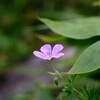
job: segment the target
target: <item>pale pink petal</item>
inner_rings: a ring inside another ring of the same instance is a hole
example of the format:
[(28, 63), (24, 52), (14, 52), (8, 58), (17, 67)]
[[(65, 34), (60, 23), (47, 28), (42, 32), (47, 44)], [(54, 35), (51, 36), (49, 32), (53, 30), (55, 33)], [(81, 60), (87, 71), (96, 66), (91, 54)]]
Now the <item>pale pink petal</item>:
[(44, 60), (48, 60), (52, 59), (48, 56), (38, 51), (34, 51), (33, 53), (35, 56), (40, 58)]
[(56, 44), (53, 48), (52, 53), (52, 55), (55, 55), (61, 51), (64, 47), (60, 44)]
[(52, 56), (52, 58), (61, 58), (59, 57), (64, 56), (64, 53), (59, 53), (57, 54)]
[(51, 55), (51, 45), (50, 44), (46, 44), (44, 45), (40, 48), (41, 52), (42, 52), (47, 55)]

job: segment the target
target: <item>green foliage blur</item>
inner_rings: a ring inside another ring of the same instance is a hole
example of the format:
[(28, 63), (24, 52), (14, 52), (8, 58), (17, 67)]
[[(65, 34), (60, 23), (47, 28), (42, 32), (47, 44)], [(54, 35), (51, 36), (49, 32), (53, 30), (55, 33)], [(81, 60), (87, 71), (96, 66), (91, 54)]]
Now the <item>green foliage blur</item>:
[(34, 34), (35, 34), (33, 30), (34, 30), (34, 27), (33, 27), (36, 23), (35, 24), (36, 19), (34, 13), (34, 7), (31, 7), (30, 9), (30, 3), (33, 1), (27, 0), (7, 0), (9, 1), (3, 0), (5, 1), (0, 1), (0, 72), (9, 70), (9, 66), (10, 67), (14, 66), (12, 65), (26, 59), (30, 54), (34, 48), (34, 43), (35, 39), (34, 38)]
[[(65, 20), (69, 21), (72, 19), (76, 19), (95, 16), (98, 17), (100, 16), (100, 0), (0, 0), (0, 84), (3, 84), (2, 77), (6, 77), (4, 76), (11, 70), (19, 66), (17, 66), (17, 65), (23, 62), (28, 60), (28, 59), (32, 54), (33, 50), (38, 49), (42, 44), (47, 43), (56, 43), (60, 41), (62, 43), (66, 45), (72, 46), (76, 46), (78, 49), (82, 49), (86, 47), (92, 43), (91, 41), (95, 41), (100, 40), (99, 36), (84, 40), (81, 40), (69, 39), (62, 36), (57, 35), (50, 31), (48, 27), (41, 22), (39, 21), (38, 17), (48, 18), (56, 20)], [(52, 89), (48, 89), (42, 88), (44, 89), (38, 88), (40, 89), (36, 89), (34, 94), (30, 93), (17, 95), (17, 94), (10, 97), (6, 97), (5, 100), (34, 100), (34, 98), (36, 98), (35, 100), (55, 100), (53, 96), (55, 96), (55, 93), (51, 93)], [(45, 98), (47, 99), (40, 99), (42, 98), (46, 97)], [(1, 85), (0, 85), (1, 88), (3, 86)]]

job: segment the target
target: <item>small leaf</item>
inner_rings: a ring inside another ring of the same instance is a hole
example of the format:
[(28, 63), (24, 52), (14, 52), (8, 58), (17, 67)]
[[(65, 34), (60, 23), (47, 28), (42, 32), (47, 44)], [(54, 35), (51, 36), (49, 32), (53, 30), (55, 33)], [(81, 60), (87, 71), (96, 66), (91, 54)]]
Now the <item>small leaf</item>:
[(67, 72), (59, 72), (61, 76), (63, 76), (67, 75)]
[(56, 73), (50, 72), (46, 72), (52, 75), (56, 75)]
[(41, 21), (47, 25), (52, 31), (58, 34), (69, 38), (78, 39), (85, 39), (90, 38), (96, 36), (100, 36), (100, 18), (98, 17), (92, 17), (88, 18), (78, 19), (67, 21), (54, 21), (49, 19), (41, 18), (40, 17), (40, 21)]
[(97, 42), (93, 44), (84, 51), (77, 60), (76, 62), (68, 73), (69, 74), (75, 74), (86, 73), (91, 72), (95, 70), (100, 68), (100, 41)]

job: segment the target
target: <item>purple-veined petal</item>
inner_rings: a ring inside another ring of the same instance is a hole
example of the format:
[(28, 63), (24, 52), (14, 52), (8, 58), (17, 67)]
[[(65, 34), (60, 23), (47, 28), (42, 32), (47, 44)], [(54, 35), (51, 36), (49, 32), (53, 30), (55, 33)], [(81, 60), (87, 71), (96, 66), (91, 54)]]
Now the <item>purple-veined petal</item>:
[(40, 58), (44, 60), (50, 60), (52, 59), (48, 56), (38, 51), (34, 51), (33, 53), (35, 56)]
[(56, 55), (52, 55), (52, 58), (61, 58), (59, 57), (64, 56), (64, 53), (57, 53)]
[(41, 52), (42, 52), (47, 55), (51, 55), (51, 45), (50, 44), (46, 44), (44, 45), (40, 48)]
[(60, 44), (56, 44), (53, 48), (52, 52), (52, 56), (54, 56), (61, 51), (64, 47)]

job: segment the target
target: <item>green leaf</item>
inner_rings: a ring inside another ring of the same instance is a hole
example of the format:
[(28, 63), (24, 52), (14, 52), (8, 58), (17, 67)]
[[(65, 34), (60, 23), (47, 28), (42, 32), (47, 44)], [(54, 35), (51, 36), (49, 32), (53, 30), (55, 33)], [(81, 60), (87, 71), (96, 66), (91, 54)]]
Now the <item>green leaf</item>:
[(96, 36), (100, 36), (100, 18), (98, 17), (92, 17), (88, 18), (78, 19), (73, 20), (63, 21), (55, 21), (43, 18), (40, 18), (40, 22), (41, 21), (47, 25), (51, 30), (58, 34), (69, 38), (78, 39), (85, 39), (90, 38)]
[(99, 41), (95, 43), (86, 49), (80, 56), (77, 60), (76, 62), (68, 73), (69, 74), (78, 74), (91, 72), (95, 70), (100, 68), (100, 41)]
[(67, 75), (67, 72), (60, 72), (60, 75), (63, 76)]
[(47, 73), (52, 75), (56, 75), (56, 73), (51, 72), (47, 72)]

